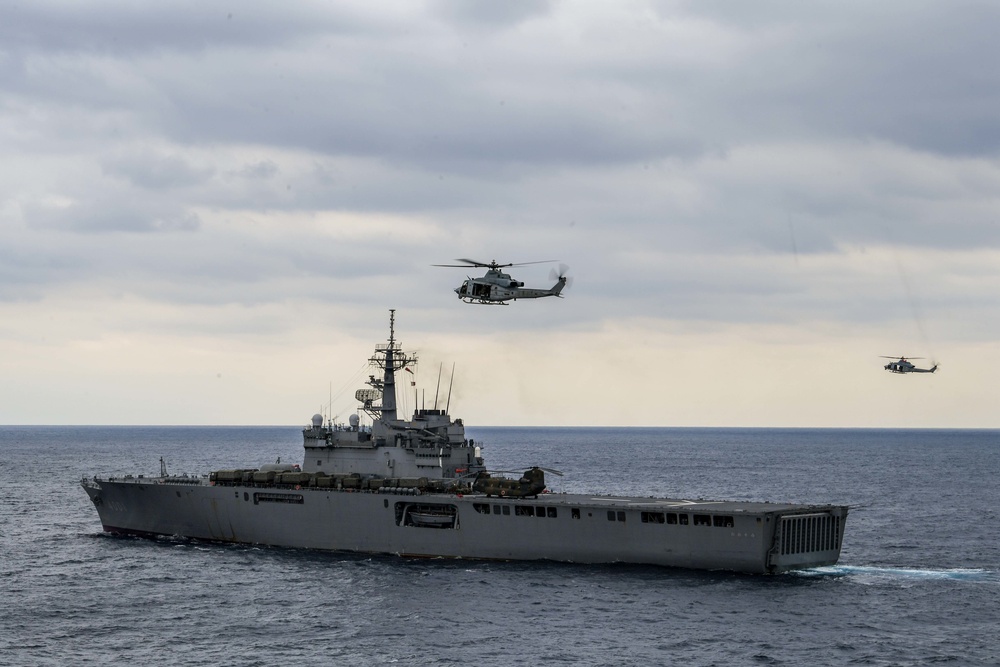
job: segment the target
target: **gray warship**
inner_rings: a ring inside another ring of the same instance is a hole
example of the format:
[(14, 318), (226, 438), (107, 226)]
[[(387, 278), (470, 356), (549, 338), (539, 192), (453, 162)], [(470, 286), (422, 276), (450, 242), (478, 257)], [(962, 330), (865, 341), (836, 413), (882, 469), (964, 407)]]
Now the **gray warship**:
[(342, 425), (316, 414), (304, 431), (304, 457), (301, 465), (269, 464), (253, 468), (217, 470), (203, 476), (169, 476), (162, 462), (160, 476), (90, 477), (81, 481), (107, 533), (150, 537), (171, 536), (218, 542), (243, 543), (372, 554), (509, 561), (542, 560), (592, 564), (623, 563), (768, 574), (835, 564), (839, 559), (848, 506), (628, 497), (548, 492), (543, 467), (528, 467), (520, 478), (499, 476), (486, 470), (480, 446), (465, 436), (464, 423), (449, 416), (450, 394), (445, 409), (416, 409), (409, 420), (397, 416), (396, 376), (418, 362), (395, 340), (394, 311), (390, 311), (389, 342), (377, 345), (369, 363), (382, 372), (354, 395), (372, 423), (364, 427), (355, 413)]

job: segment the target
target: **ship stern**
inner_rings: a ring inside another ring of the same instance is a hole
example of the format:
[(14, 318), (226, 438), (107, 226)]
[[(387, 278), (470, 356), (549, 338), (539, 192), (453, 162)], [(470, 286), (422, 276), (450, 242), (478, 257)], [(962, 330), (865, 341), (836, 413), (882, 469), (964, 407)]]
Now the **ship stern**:
[(772, 574), (818, 567), (834, 565), (839, 561), (848, 510), (847, 506), (836, 506), (808, 512), (779, 514), (776, 518), (776, 527), (773, 543), (768, 555), (767, 569)]

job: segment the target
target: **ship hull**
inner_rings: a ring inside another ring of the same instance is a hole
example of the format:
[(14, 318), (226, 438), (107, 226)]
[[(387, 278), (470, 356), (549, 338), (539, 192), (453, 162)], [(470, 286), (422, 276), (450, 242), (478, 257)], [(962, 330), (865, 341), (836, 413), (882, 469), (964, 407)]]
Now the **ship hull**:
[(176, 536), (211, 541), (410, 556), (501, 560), (544, 560), (581, 563), (628, 563), (766, 574), (837, 563), (848, 507), (838, 506), (590, 496), (571, 494), (541, 494), (535, 498), (500, 498), (477, 494), (391, 493), (309, 488), (281, 488), (238, 485), (215, 485), (202, 478), (179, 482), (170, 478), (86, 480), (82, 484), (95, 505), (105, 532), (146, 536)]

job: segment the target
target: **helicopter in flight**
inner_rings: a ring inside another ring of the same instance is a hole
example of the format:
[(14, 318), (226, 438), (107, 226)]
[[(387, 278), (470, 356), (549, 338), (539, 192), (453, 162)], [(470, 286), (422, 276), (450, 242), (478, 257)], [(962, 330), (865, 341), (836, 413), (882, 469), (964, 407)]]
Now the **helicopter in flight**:
[[(937, 369), (939, 365), (935, 364), (929, 369), (924, 369), (918, 368), (904, 356), (897, 357), (892, 356), (880, 355), (884, 358), (895, 359), (897, 360), (884, 365), (884, 369), (894, 373), (902, 374), (911, 373), (934, 373)], [(913, 357), (910, 359), (923, 359), (918, 357)]]
[(554, 296), (561, 297), (561, 293), (568, 283), (565, 273), (568, 267), (561, 265), (559, 273), (551, 276), (557, 282), (549, 289), (525, 288), (524, 283), (516, 280), (499, 269), (509, 267), (554, 262), (558, 260), (547, 260), (534, 262), (498, 264), (495, 260), (488, 263), (467, 259), (455, 259), (463, 264), (448, 265), (442, 264), (432, 266), (439, 267), (462, 268), (476, 267), (487, 268), (485, 275), (479, 278), (467, 278), (459, 287), (454, 290), (460, 299), (466, 303), (507, 305), (506, 301)]

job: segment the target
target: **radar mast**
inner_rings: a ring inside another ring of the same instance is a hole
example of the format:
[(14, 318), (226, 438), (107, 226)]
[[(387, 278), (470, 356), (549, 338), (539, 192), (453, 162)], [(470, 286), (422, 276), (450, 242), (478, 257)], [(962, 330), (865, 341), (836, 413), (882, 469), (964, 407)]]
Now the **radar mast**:
[[(397, 420), (395, 381), (395, 373), (417, 362), (417, 357), (403, 352), (400, 344), (396, 342), (394, 334), (394, 321), (395, 309), (390, 309), (390, 334), (387, 344), (376, 345), (375, 352), (368, 362), (384, 371), (381, 380), (371, 375), (367, 383), (373, 389), (364, 389), (358, 390), (356, 398), (363, 403), (364, 409), (374, 421), (380, 421), (386, 424)], [(374, 404), (378, 398), (382, 399), (380, 405)]]

